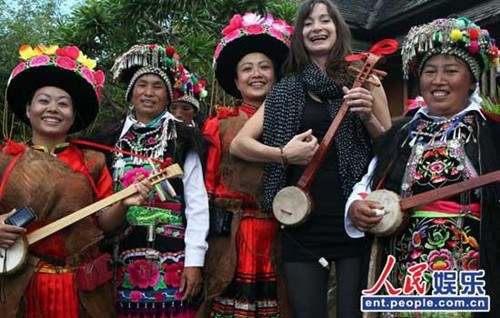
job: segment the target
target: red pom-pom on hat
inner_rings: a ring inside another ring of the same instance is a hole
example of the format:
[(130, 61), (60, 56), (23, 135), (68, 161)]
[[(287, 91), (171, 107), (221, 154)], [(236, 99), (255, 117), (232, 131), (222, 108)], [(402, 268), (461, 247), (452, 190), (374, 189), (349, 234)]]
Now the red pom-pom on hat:
[(470, 40), (477, 40), (479, 37), (479, 31), (476, 29), (470, 29), (469, 34)]
[(175, 48), (173, 46), (169, 46), (165, 48), (166, 55), (171, 58), (174, 56), (175, 52)]

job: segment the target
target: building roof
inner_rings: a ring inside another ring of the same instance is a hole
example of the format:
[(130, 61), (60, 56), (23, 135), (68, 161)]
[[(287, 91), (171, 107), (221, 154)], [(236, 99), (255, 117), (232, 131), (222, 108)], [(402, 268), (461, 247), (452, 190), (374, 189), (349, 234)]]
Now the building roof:
[(437, 18), (444, 17), (455, 14), (459, 16), (464, 15), (468, 17), (483, 27), (492, 30), (500, 28), (500, 1), (496, 0), (379, 0), (336, 0), (335, 2), (338, 6), (351, 29), (354, 38), (358, 41), (366, 41), (372, 43), (380, 39), (390, 37), (399, 38), (405, 35), (411, 26), (425, 23)]

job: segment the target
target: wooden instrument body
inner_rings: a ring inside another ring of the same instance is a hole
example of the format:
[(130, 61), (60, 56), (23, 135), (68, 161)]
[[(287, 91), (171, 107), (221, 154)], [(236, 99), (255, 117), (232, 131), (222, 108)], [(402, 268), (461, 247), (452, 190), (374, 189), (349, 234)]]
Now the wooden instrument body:
[[(54, 233), (98, 211), (138, 192), (135, 186), (131, 186), (116, 193), (90, 205), (42, 227), (16, 240), (14, 244), (9, 249), (0, 249), (0, 276), (13, 273), (22, 268), (27, 259), (27, 253), (29, 245), (33, 244)], [(148, 179), (153, 186), (169, 178), (182, 177), (183, 172), (178, 164), (172, 164), (167, 168), (149, 176)]]
[(276, 195), (273, 201), (273, 213), (278, 222), (285, 226), (297, 226), (306, 221), (313, 208), (313, 201), (308, 193), (300, 188), (295, 186), (289, 186), (280, 190)]
[(451, 197), (458, 194), (478, 188), (488, 184), (500, 181), (500, 171), (493, 171), (475, 178), (456, 183), (415, 195), (401, 200), (397, 194), (391, 191), (385, 190), (376, 190), (368, 195), (365, 200), (378, 202), (383, 205), (386, 212), (379, 224), (378, 224), (368, 231), (376, 236), (389, 236), (399, 233), (406, 228), (409, 222), (409, 215), (405, 212), (415, 207), (420, 206)]

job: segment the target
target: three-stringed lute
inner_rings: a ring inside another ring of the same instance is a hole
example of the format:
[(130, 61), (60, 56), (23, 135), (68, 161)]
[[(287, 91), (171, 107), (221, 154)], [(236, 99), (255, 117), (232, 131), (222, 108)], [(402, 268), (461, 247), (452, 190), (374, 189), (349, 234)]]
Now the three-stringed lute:
[(408, 211), (415, 207), (422, 206), (438, 200), (445, 199), (459, 194), (468, 191), (481, 187), (488, 184), (500, 181), (500, 171), (495, 171), (477, 177), (425, 192), (406, 198), (400, 199), (396, 193), (388, 190), (377, 190), (369, 194), (364, 200), (379, 202), (384, 208), (385, 212), (381, 221), (375, 226), (367, 231), (377, 236), (389, 236), (399, 232), (405, 229), (408, 223), (409, 219)]
[[(136, 193), (138, 191), (133, 185), (103, 199), (40, 228), (20, 238), (8, 249), (0, 249), (0, 275), (9, 274), (19, 270), (24, 264), (27, 258), (27, 250), (29, 246), (62, 229), (73, 224), (78, 221), (99, 211), (104, 208), (113, 204)], [(182, 177), (183, 172), (178, 164), (173, 164), (164, 169), (151, 175), (147, 178), (153, 186), (167, 179), (178, 177)]]

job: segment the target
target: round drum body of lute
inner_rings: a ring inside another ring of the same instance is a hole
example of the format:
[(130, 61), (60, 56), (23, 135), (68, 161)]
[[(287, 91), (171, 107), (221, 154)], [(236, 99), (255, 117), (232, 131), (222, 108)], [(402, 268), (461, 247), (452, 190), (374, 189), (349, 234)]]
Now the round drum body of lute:
[(375, 226), (367, 231), (376, 236), (389, 236), (400, 231), (407, 225), (408, 219), (407, 214), (402, 212), (399, 204), (400, 198), (396, 193), (386, 190), (376, 190), (368, 195), (364, 200), (377, 202), (384, 206), (385, 214), (380, 222)]
[(289, 186), (280, 190), (276, 195), (273, 201), (273, 214), (280, 223), (286, 226), (298, 226), (306, 220), (312, 209), (312, 201), (307, 193), (298, 187), (293, 186)]
[(8, 249), (0, 249), (0, 275), (9, 274), (15, 272), (21, 268), (24, 264), (26, 260), (27, 256), (27, 243), (26, 238), (22, 237), (17, 239), (13, 245)]

